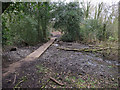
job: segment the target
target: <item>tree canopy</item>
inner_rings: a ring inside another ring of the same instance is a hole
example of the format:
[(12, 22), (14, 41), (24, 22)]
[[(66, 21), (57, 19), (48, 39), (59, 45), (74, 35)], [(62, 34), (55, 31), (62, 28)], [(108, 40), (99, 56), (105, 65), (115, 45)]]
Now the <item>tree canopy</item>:
[[(14, 3), (3, 3), (3, 12), (1, 16), (2, 16), (2, 26), (3, 30), (2, 33), (3, 45), (10, 44), (18, 44), (22, 42), (25, 42), (32, 45), (41, 42), (45, 42), (49, 40), (51, 29), (54, 30), (60, 30), (63, 34), (61, 38), (61, 40), (66, 41), (79, 41), (84, 40), (84, 41), (88, 40), (92, 41), (97, 40), (111, 40), (115, 41), (118, 40), (117, 35), (117, 26), (118, 20), (117, 22), (118, 17), (116, 8), (114, 8), (115, 6), (109, 7), (111, 6), (106, 7), (104, 3), (99, 3), (98, 5), (94, 6), (89, 2), (88, 1), (86, 5), (84, 2), (78, 3), (80, 2), (72, 2), (68, 3), (60, 2), (18, 2)], [(111, 10), (111, 13), (108, 11)]]

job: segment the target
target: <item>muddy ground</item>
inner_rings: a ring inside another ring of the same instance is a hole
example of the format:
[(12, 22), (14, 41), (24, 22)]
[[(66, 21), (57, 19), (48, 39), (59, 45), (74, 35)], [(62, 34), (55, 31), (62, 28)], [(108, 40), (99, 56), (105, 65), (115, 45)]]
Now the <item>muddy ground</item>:
[(38, 48), (42, 45), (43, 45), (43, 43), (39, 43), (41, 44), (38, 44), (34, 46), (22, 46), (22, 45), (18, 47), (15, 48), (18, 48), (14, 51), (10, 51), (11, 48), (16, 47), (14, 46), (5, 47), (3, 48), (2, 57), (2, 67), (5, 68), (6, 68), (11, 64), (20, 60), (24, 58)]
[[(43, 55), (36, 60), (28, 63), (24, 63), (21, 67), (22, 68), (17, 68), (15, 73), (13, 73), (5, 77), (4, 76), (2, 82), (3, 86), (1, 87), (6, 88), (117, 88), (118, 86), (118, 78), (120, 77), (118, 71), (118, 64), (117, 60), (110, 60), (106, 58), (101, 54), (103, 53), (80, 52), (70, 51), (66, 51), (58, 49), (56, 48), (59, 47), (59, 46), (73, 48), (89, 48), (89, 46), (87, 45), (82, 44), (78, 43), (62, 42), (60, 43), (56, 42), (50, 46)], [(6, 62), (12, 61), (12, 63), (17, 61), (23, 58), (27, 55), (29, 54), (37, 48), (39, 47), (35, 47), (35, 49), (33, 49), (29, 47), (28, 49), (24, 48), (20, 49), (16, 51), (9, 52), (9, 54), (4, 54), (4, 58), (6, 58)], [(56, 79), (59, 82), (64, 84), (65, 85), (61, 86), (50, 79), (50, 77), (52, 77)], [(4, 66), (8, 63), (5, 64), (4, 62), (3, 67), (3, 73), (5, 72), (4, 69), (8, 66)], [(19, 51), (19, 55), (18, 53)]]

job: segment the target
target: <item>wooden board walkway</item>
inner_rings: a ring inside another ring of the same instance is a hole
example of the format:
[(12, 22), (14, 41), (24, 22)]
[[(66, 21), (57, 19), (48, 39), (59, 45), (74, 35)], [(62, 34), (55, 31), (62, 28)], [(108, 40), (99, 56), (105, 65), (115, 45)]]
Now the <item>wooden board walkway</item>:
[(28, 62), (33, 61), (42, 55), (53, 42), (55, 41), (56, 37), (52, 37), (48, 42), (41, 46), (36, 50), (30, 54), (25, 58), (21, 60), (10, 65), (6, 70), (7, 72), (6, 71), (3, 75), (3, 77), (11, 73), (14, 73), (16, 69), (17, 68), (21, 66), (24, 62)]

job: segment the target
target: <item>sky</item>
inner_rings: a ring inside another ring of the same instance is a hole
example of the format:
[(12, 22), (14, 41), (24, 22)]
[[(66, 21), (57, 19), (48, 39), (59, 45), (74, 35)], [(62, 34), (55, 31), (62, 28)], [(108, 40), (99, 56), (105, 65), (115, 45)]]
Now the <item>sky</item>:
[(103, 2), (108, 4), (117, 3), (120, 1), (120, 0), (83, 0), (86, 1), (91, 1), (91, 3), (96, 4), (100, 2)]
[[(110, 5), (114, 3), (115, 4), (117, 4), (120, 0), (19, 0), (22, 1), (29, 1), (27, 2), (32, 1), (50, 1), (54, 2), (63, 1), (69, 2), (76, 1), (85, 1), (83, 2), (91, 1), (92, 4), (97, 4), (101, 2), (102, 2), (106, 3)], [(11, 1), (9, 0), (0, 0), (1, 1)], [(18, 1), (16, 0), (10, 0), (13, 1)]]
[[(92, 4), (96, 4), (102, 2), (106, 3), (110, 5), (113, 3), (117, 4), (120, 0), (84, 0), (85, 1), (83, 2), (91, 1)], [(53, 1), (64, 1), (68, 2), (73, 1), (83, 1), (83, 0), (50, 0)]]

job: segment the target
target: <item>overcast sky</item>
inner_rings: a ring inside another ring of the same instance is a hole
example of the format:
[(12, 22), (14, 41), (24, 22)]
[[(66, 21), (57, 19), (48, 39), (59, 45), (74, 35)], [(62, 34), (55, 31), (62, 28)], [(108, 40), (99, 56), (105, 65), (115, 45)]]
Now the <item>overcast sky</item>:
[[(109, 4), (116, 3), (117, 4), (120, 0), (84, 0), (85, 1), (83, 2), (91, 1), (91, 3), (96, 4), (102, 2)], [(83, 1), (83, 0), (50, 0), (53, 1), (64, 1), (68, 2), (75, 1)]]
[(91, 1), (92, 3), (96, 3), (103, 2), (108, 4), (117, 3), (120, 1), (120, 0), (83, 0), (86, 1)]
[[(22, 1), (29, 1), (27, 2), (32, 1), (50, 1), (54, 2), (63, 1), (67, 2), (80, 1), (78, 2), (85, 1), (83, 2), (91, 1), (92, 4), (97, 4), (101, 2), (102, 2), (106, 3), (110, 5), (113, 4), (117, 4), (120, 0), (19, 0)], [(0, 0), (1, 1), (10, 1), (8, 0)], [(16, 0), (10, 0), (13, 1), (18, 1)]]

